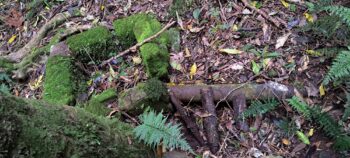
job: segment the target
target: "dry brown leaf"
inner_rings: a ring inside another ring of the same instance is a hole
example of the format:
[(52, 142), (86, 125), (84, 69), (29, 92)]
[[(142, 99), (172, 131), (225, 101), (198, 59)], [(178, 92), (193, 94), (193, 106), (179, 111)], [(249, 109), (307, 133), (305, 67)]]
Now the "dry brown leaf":
[(288, 38), (291, 34), (290, 32), (278, 38), (276, 43), (275, 48), (277, 49), (283, 46), (284, 46), (284, 45)]
[(12, 8), (9, 12), (7, 17), (6, 17), (4, 21), (7, 25), (15, 27), (19, 27), (22, 26), (24, 20), (21, 12), (18, 12), (16, 9)]

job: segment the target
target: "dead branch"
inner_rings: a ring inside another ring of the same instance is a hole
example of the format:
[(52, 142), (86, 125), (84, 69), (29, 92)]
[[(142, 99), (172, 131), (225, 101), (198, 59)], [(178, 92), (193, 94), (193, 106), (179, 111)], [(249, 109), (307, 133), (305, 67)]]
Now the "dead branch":
[(212, 89), (210, 87), (208, 88), (202, 89), (200, 90), (202, 98), (202, 105), (203, 107), (209, 115), (209, 116), (204, 118), (203, 120), (204, 128), (205, 129), (208, 142), (209, 146), (211, 152), (215, 154), (219, 149), (220, 145), (220, 141), (218, 131), (218, 127), (217, 116), (214, 102), (213, 93)]
[(23, 47), (17, 51), (8, 55), (6, 58), (12, 61), (18, 62), (24, 57), (28, 54), (30, 54), (33, 49), (37, 47), (40, 43), (40, 41), (44, 38), (48, 31), (52, 30), (55, 27), (61, 24), (67, 20), (69, 18), (73, 17), (75, 14), (67, 12), (63, 12), (65, 13), (58, 14), (55, 16), (48, 22), (41, 27), (36, 35)]
[(179, 113), (182, 119), (186, 125), (187, 129), (189, 129), (192, 133), (195, 138), (200, 144), (201, 146), (205, 144), (204, 140), (203, 139), (200, 135), (199, 129), (194, 121), (195, 119), (192, 115), (188, 115), (186, 111), (182, 105), (182, 102), (173, 94), (175, 93), (169, 92), (169, 94), (171, 101), (175, 107), (176, 109)]
[(239, 118), (239, 117), (241, 114), (246, 108), (246, 99), (244, 95), (242, 94), (238, 94), (235, 98), (234, 100), (233, 98), (232, 104), (234, 111), (234, 117), (236, 121), (237, 119), (237, 128), (245, 132), (246, 132), (250, 129), (249, 128), (247, 124), (244, 120), (240, 119)]
[(242, 1), (246, 7), (247, 7), (255, 11), (261, 15), (266, 19), (271, 22), (278, 27), (282, 26), (281, 25), (281, 24), (285, 27), (287, 28), (287, 23), (285, 22), (274, 18), (263, 11), (254, 7), (255, 6), (251, 6), (247, 0), (242, 0)]
[(134, 52), (140, 47), (144, 44), (151, 41), (156, 38), (162, 33), (169, 28), (174, 24), (175, 24), (175, 21), (172, 21), (170, 22), (161, 29), (160, 31), (153, 35), (140, 42), (133, 46), (123, 51), (118, 53), (119, 54), (115, 56), (110, 58), (111, 59), (106, 60), (101, 63), (101, 66), (107, 65), (109, 63), (113, 60), (114, 60), (127, 54), (130, 52)]

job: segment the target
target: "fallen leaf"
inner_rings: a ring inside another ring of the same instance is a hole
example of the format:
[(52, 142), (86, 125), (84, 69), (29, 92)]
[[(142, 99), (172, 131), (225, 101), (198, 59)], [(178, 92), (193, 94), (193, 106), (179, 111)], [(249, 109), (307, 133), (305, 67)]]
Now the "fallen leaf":
[(142, 60), (139, 56), (134, 56), (133, 58), (132, 56), (133, 63), (136, 65), (141, 64)]
[(311, 128), (308, 133), (308, 135), (309, 137), (313, 135), (314, 134), (314, 130), (315, 129)]
[(176, 70), (181, 71), (183, 70), (183, 68), (180, 63), (177, 62), (179, 61), (173, 60), (175, 61), (170, 61), (170, 64), (172, 68)]
[(101, 10), (102, 12), (105, 8), (104, 4), (103, 6), (102, 4), (100, 8)]
[(201, 28), (197, 27), (191, 28), (193, 27), (189, 28), (190, 32), (194, 33), (198, 33), (199, 32), (203, 29), (204, 29), (204, 25), (203, 27), (199, 27)]
[(8, 14), (10, 16), (7, 16), (4, 20), (5, 23), (10, 26), (18, 27), (22, 26), (24, 19), (21, 13), (22, 12), (17, 11), (16, 9), (12, 8)]
[(321, 56), (321, 53), (319, 51), (311, 50), (306, 50), (306, 53), (313, 56)]
[(232, 31), (235, 32), (239, 30), (237, 29), (239, 29), (237, 24), (234, 24), (231, 28)]
[(325, 94), (324, 85), (322, 83), (319, 88), (320, 96), (324, 96)]
[(115, 78), (115, 72), (111, 65), (109, 63), (109, 72), (112, 78)]
[(185, 29), (183, 25), (183, 22), (180, 16), (179, 16), (177, 11), (176, 10), (177, 22), (182, 30), (186, 30)]
[(224, 53), (231, 54), (240, 54), (243, 52), (237, 49), (219, 49), (219, 51)]
[(195, 62), (191, 67), (190, 70), (190, 79), (192, 80), (194, 75), (195, 75), (197, 71), (197, 66)]
[(310, 143), (309, 139), (303, 132), (297, 131), (296, 133), (299, 139), (305, 144), (309, 145)]
[(291, 34), (290, 32), (278, 38), (276, 43), (275, 48), (277, 49), (283, 46), (284, 46), (284, 45), (288, 38)]
[(43, 79), (43, 75), (40, 75), (39, 77), (32, 82), (29, 83), (29, 86), (31, 90), (35, 90), (39, 88), (40, 87), (43, 80), (41, 79)]
[(307, 21), (311, 23), (314, 22), (313, 16), (312, 15), (308, 13), (304, 13), (304, 15)]
[(283, 144), (286, 145), (290, 145), (292, 143), (287, 139), (283, 138), (282, 141)]
[(185, 51), (185, 57), (191, 57), (191, 54), (188, 48), (186, 46)]
[(13, 42), (16, 38), (18, 36), (14, 35), (8, 40), (8, 44), (14, 43)]
[(280, 0), (282, 4), (285, 8), (289, 8), (289, 3), (288, 3), (284, 0)]

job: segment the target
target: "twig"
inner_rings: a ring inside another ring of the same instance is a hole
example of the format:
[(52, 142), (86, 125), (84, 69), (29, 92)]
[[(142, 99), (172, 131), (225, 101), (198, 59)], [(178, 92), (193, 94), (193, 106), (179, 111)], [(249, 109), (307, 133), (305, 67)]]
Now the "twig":
[(281, 25), (281, 24), (285, 27), (287, 27), (287, 25), (284, 21), (280, 21), (274, 18), (263, 11), (254, 7), (255, 6), (251, 6), (247, 0), (242, 0), (242, 1), (246, 7), (247, 7), (255, 11), (261, 15), (266, 19), (273, 23), (278, 27), (282, 26)]
[(149, 37), (133, 46), (119, 53), (115, 56), (110, 58), (110, 59), (103, 61), (100, 66), (103, 66), (107, 64), (113, 60), (114, 60), (127, 54), (130, 52), (135, 52), (137, 49), (138, 48), (144, 44), (156, 38), (162, 33), (169, 28), (174, 24), (175, 24), (175, 21), (172, 21), (170, 22), (158, 32), (155, 34)]

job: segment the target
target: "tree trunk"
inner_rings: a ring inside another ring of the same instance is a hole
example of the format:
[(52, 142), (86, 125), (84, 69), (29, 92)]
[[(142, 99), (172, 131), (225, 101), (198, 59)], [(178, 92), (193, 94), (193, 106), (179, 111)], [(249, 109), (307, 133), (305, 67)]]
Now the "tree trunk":
[(132, 136), (132, 127), (116, 119), (110, 119), (96, 116), (81, 109), (67, 106), (60, 106), (50, 105), (44, 102), (32, 100), (28, 100), (6, 95), (0, 93), (0, 157), (153, 157), (151, 150), (135, 141)]

